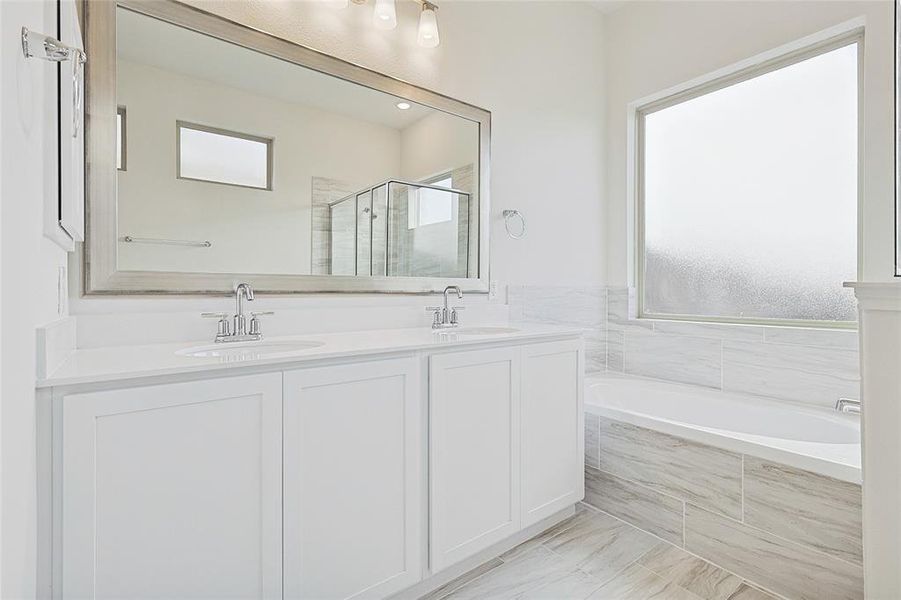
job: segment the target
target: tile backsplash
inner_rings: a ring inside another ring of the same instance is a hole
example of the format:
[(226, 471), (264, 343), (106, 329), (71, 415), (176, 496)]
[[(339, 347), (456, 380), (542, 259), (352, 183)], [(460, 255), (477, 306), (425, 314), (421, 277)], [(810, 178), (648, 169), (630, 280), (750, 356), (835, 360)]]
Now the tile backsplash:
[(636, 319), (634, 289), (625, 288), (544, 286), (509, 286), (508, 297), (511, 321), (554, 324), (581, 327), (586, 334), (586, 373), (591, 374), (617, 373), (665, 380), (831, 408), (839, 397), (859, 398), (858, 331)]

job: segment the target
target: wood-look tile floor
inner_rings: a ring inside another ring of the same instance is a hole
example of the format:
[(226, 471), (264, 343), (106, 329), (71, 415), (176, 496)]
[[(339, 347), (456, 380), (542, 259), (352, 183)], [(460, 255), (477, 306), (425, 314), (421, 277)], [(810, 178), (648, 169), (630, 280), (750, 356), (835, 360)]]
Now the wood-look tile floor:
[(777, 600), (772, 596), (757, 589), (730, 573), (609, 515), (580, 504), (573, 516), (525, 543), (465, 574), (425, 597), (429, 600), (515, 600), (756, 600)]

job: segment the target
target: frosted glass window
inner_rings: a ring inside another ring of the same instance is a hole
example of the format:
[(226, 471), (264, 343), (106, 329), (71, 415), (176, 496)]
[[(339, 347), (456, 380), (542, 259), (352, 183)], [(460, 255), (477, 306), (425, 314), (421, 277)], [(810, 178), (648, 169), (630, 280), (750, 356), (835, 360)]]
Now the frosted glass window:
[[(452, 221), (454, 217), (454, 202), (456, 194), (445, 191), (426, 188), (416, 188), (410, 187), (408, 216), (409, 214), (409, 228), (412, 229), (417, 227)], [(452, 179), (449, 175), (447, 178), (430, 181), (429, 184), (434, 186), (452, 188)]]
[(857, 255), (858, 137), (858, 44), (847, 45), (690, 99), (640, 114), (643, 132), (643, 250), (642, 314), (649, 316), (683, 316), (734, 321), (773, 320), (856, 321), (853, 292), (842, 288), (842, 282), (856, 279)]
[(271, 159), (272, 143), (271, 139), (178, 122), (178, 178), (189, 179), (271, 190)]

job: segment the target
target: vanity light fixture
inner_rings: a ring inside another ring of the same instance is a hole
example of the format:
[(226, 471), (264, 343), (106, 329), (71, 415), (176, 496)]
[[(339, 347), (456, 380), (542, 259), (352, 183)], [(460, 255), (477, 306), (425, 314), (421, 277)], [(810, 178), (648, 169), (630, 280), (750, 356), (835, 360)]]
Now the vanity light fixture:
[(440, 43), (436, 11), (438, 6), (425, 0), (423, 0), (418, 31), (417, 42), (419, 46), (429, 48), (437, 47)]
[[(427, 0), (416, 0), (421, 6), (420, 18), (417, 35), (417, 42), (419, 46), (427, 48), (437, 47), (440, 43), (440, 39), (436, 13), (438, 6)], [(396, 29), (397, 24), (396, 6), (395, 0), (374, 0), (373, 23), (376, 28), (386, 30)], [(344, 8), (348, 6), (348, 0), (329, 0), (336, 8)], [(354, 4), (361, 5), (366, 4), (367, 0), (352, 0)]]
[(411, 108), (411, 104), (410, 104), (406, 102), (398, 102), (396, 105), (397, 108), (401, 110), (407, 110)]
[(373, 16), (373, 21), (375, 26), (380, 29), (389, 30), (394, 29), (397, 25), (397, 21), (395, 4), (395, 0), (375, 0), (375, 6)]

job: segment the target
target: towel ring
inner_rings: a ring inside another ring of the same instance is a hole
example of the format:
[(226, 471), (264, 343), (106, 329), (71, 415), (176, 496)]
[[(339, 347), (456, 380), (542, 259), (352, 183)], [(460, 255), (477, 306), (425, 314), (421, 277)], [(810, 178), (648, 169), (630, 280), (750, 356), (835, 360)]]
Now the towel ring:
[[(513, 239), (520, 239), (524, 237), (526, 233), (526, 224), (523, 215), (517, 210), (506, 209), (506, 210), (501, 211), (505, 221), (505, 228), (509, 237)], [(514, 233), (511, 229), (510, 224), (511, 220), (518, 217), (520, 224), (519, 233)]]

